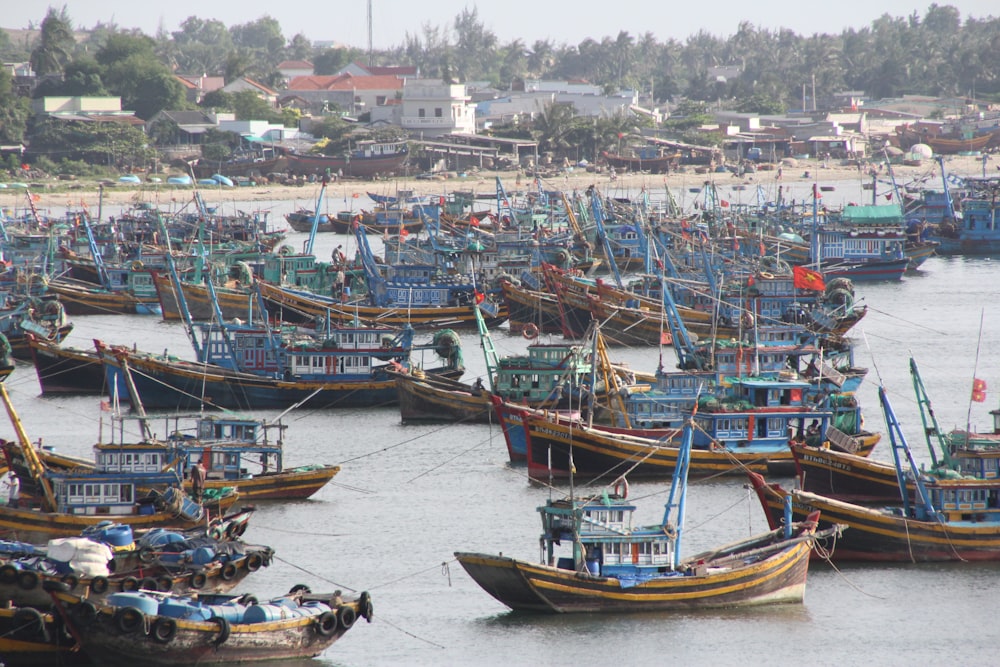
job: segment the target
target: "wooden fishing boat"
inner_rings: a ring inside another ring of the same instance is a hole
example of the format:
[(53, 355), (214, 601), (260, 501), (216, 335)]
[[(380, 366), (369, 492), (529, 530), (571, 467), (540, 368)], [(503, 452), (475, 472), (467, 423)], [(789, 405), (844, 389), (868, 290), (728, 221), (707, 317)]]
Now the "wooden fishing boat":
[(528, 325), (533, 325), (541, 334), (558, 334), (563, 332), (560, 316), (558, 299), (552, 294), (541, 290), (531, 289), (522, 284), (517, 284), (508, 280), (502, 280), (500, 286), (502, 290), (504, 304), (507, 310), (509, 323), (509, 329), (512, 334), (522, 335)]
[(29, 338), (33, 337), (46, 340), (57, 344), (73, 330), (73, 324), (66, 316), (64, 308), (57, 298), (50, 297), (32, 298), (10, 301), (0, 312), (0, 333), (6, 338), (12, 356), (16, 359), (28, 360), (32, 357), (29, 348)]
[[(449, 328), (467, 328), (476, 326), (472, 304), (453, 304), (401, 306), (397, 305), (379, 306), (366, 303), (348, 302), (265, 282), (259, 282), (257, 286), (269, 312), (279, 319), (291, 322), (307, 320), (311, 322), (320, 317), (347, 324), (358, 322), (378, 326), (402, 327), (408, 325), (417, 330)], [(485, 315), (488, 328), (496, 328), (508, 318), (505, 304), (498, 304), (494, 311)], [(190, 287), (185, 284), (185, 296)]]
[[(30, 478), (22, 481), (22, 485), (35, 484), (43, 490), (37, 506), (0, 506), (0, 534), (31, 542), (42, 542), (54, 537), (76, 536), (89, 527), (111, 518), (136, 530), (159, 527), (190, 528), (203, 524), (212, 511), (219, 517), (238, 500), (238, 493), (230, 492), (215, 499), (210, 509), (187, 498), (180, 489), (178, 475), (169, 472), (123, 473), (102, 470), (59, 473), (48, 471), (37, 457), (34, 446), (27, 436), (6, 390), (6, 385), (0, 382), (0, 394), (30, 470)], [(135, 492), (141, 486), (164, 488), (142, 496)]]
[(62, 277), (49, 280), (48, 291), (55, 294), (64, 305), (66, 312), (72, 315), (117, 314), (160, 314), (159, 299), (154, 295), (139, 295), (131, 291), (123, 290), (113, 291), (82, 281)]
[(109, 604), (95, 603), (67, 592), (54, 585), (50, 588), (58, 610), (85, 654), (97, 664), (173, 666), (188, 665), (228, 665), (313, 657), (323, 652), (352, 628), (359, 617), (370, 621), (373, 615), (371, 599), (366, 591), (355, 599), (343, 599), (339, 592), (322, 595), (295, 590), (286, 596), (259, 602), (246, 596), (201, 595), (196, 598), (154, 596), (142, 593), (120, 593), (108, 600)]
[[(890, 437), (902, 506), (893, 508), (863, 506), (799, 490), (785, 490), (779, 484), (768, 483), (757, 473), (747, 473), (772, 526), (777, 526), (785, 515), (785, 506), (790, 500), (793, 516), (816, 511), (822, 512), (822, 522), (844, 523), (850, 528), (838, 542), (830, 557), (836, 560), (893, 561), (903, 562), (1000, 560), (1000, 505), (998, 501), (1000, 481), (993, 479), (929, 479), (922, 475), (913, 458), (884, 389), (880, 386), (879, 393)], [(905, 487), (908, 478), (914, 486), (915, 496), (912, 500)]]
[(287, 171), (297, 174), (315, 174), (319, 176), (341, 175), (345, 177), (362, 178), (370, 178), (377, 175), (386, 176), (394, 174), (403, 168), (409, 154), (407, 141), (391, 142), (360, 141), (355, 149), (342, 156), (331, 156), (309, 153), (286, 153), (279, 159), (279, 163), (287, 167)]
[[(96, 350), (86, 350), (79, 348), (59, 345), (32, 335), (28, 337), (28, 347), (43, 395), (76, 394), (92, 394), (111, 393), (104, 391), (105, 376), (101, 362)], [(120, 388), (119, 394), (124, 394), (124, 389)]]
[(810, 553), (815, 542), (833, 535), (837, 529), (816, 533), (817, 515), (775, 531), (682, 559), (680, 549), (684, 527), (687, 475), (686, 452), (690, 452), (691, 424), (685, 426), (680, 459), (662, 522), (651, 526), (633, 526), (633, 514), (638, 507), (627, 499), (628, 483), (619, 478), (614, 491), (583, 498), (555, 499), (538, 508), (542, 518), (541, 544), (544, 562), (538, 564), (507, 556), (461, 552), (454, 553), (467, 572), (485, 591), (513, 610), (545, 613), (667, 611), (798, 602), (803, 600)]
[(229, 591), (238, 585), (250, 574), (271, 564), (274, 549), (264, 546), (249, 545), (239, 541), (252, 509), (213, 522), (211, 526), (180, 532), (153, 528), (133, 541), (131, 529), (121, 523), (95, 527), (80, 537), (50, 540), (46, 548), (19, 556), (4, 549), (0, 554), (0, 601), (47, 610), (53, 601), (45, 590), (46, 582), (62, 582), (71, 593), (84, 594), (93, 602), (103, 601), (115, 593), (142, 589), (177, 594), (219, 593)]
[[(259, 317), (260, 312), (252, 285), (230, 285), (215, 285), (216, 299), (223, 316), (227, 319), (239, 318), (246, 319), (252, 314), (255, 319)], [(177, 295), (178, 290), (170, 274), (153, 272), (153, 280), (164, 321), (180, 321), (184, 319), (180, 300)], [(183, 297), (192, 318), (199, 321), (211, 320), (214, 316), (212, 300), (206, 285), (182, 281), (179, 289), (183, 290)], [(287, 319), (283, 320), (292, 323), (303, 323), (305, 318), (296, 318), (289, 312)]]
[(76, 642), (69, 633), (59, 615), (40, 611), (31, 607), (0, 607), (0, 651), (5, 667), (50, 667), (54, 665), (69, 667), (90, 667), (94, 664), (86, 655), (76, 649)]

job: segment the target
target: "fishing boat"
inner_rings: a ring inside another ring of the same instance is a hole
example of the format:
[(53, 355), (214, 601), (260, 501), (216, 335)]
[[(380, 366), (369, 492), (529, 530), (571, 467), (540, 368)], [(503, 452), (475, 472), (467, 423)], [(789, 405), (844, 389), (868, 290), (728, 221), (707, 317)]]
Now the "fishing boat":
[[(995, 479), (936, 479), (923, 475), (917, 466), (883, 387), (879, 387), (879, 395), (887, 425), (898, 482), (897, 489), (902, 502), (900, 507), (874, 507), (841, 501), (821, 495), (795, 489), (786, 490), (776, 483), (768, 483), (758, 473), (747, 473), (773, 528), (780, 525), (786, 515), (785, 505), (791, 500), (792, 515), (798, 517), (816, 511), (822, 512), (822, 522), (844, 524), (850, 527), (829, 556), (835, 560), (915, 562), (930, 561), (1000, 561), (1000, 505), (998, 501), (1000, 482)], [(912, 499), (906, 488), (907, 483), (913, 483), (914, 495)]]
[(63, 306), (58, 299), (49, 296), (20, 299), (8, 298), (6, 305), (0, 312), (0, 333), (5, 337), (10, 349), (10, 353), (15, 359), (26, 360), (30, 359), (29, 338), (33, 337), (57, 344), (72, 332), (73, 324), (66, 316)]
[(314, 594), (298, 587), (285, 596), (260, 601), (249, 595), (199, 595), (196, 599), (139, 592), (117, 594), (104, 603), (95, 603), (53, 585), (50, 590), (59, 612), (80, 648), (95, 664), (172, 666), (179, 665), (226, 665), (309, 658), (319, 655), (347, 633), (360, 617), (370, 621), (373, 616), (371, 598), (365, 591), (354, 599), (344, 599), (338, 591), (331, 594)]
[[(875, 504), (898, 505), (903, 503), (896, 466), (892, 463), (856, 456), (854, 452), (838, 447), (814, 447), (801, 443), (790, 443), (796, 465), (796, 475), (802, 490), (848, 502), (870, 505)], [(931, 480), (997, 480), (1000, 476), (1000, 410), (991, 411), (994, 419), (993, 431), (988, 433), (970, 433), (968, 429), (955, 429), (946, 434), (940, 427), (915, 360), (910, 358), (910, 371), (931, 463), (920, 471), (923, 478)], [(916, 491), (913, 480), (908, 477), (905, 481), (908, 498), (913, 499)]]
[(43, 612), (31, 607), (12, 607), (0, 607), (0, 654), (6, 667), (50, 667), (54, 665), (69, 667), (91, 667), (92, 663), (88, 657), (78, 650), (74, 650), (76, 642), (66, 629), (61, 617), (56, 613)]
[(47, 582), (62, 582), (70, 592), (85, 594), (92, 602), (102, 601), (119, 592), (146, 590), (177, 594), (219, 593), (233, 589), (249, 575), (271, 564), (274, 551), (269, 547), (246, 544), (240, 539), (252, 509), (232, 515), (205, 527), (183, 531), (153, 529), (135, 538), (129, 527), (109, 521), (86, 530), (82, 536), (52, 539), (44, 546), (0, 542), (0, 600), (20, 607), (49, 608), (53, 602), (45, 589)]
[(297, 174), (314, 174), (328, 177), (334, 175), (357, 178), (370, 178), (377, 175), (386, 176), (394, 174), (403, 168), (409, 154), (407, 141), (389, 142), (381, 142), (366, 140), (357, 142), (356, 147), (342, 156), (330, 156), (317, 153), (296, 153), (286, 152), (279, 160), (279, 164), (285, 165), (288, 171)]
[[(159, 527), (189, 528), (204, 524), (211, 513), (210, 509), (187, 498), (179, 488), (179, 478), (176, 472), (163, 472), (159, 465), (154, 472), (126, 473), (98, 469), (90, 472), (73, 470), (63, 473), (48, 471), (37, 456), (34, 445), (29, 439), (9, 397), (4, 383), (0, 381), (0, 395), (25, 458), (31, 476), (21, 482), (22, 486), (37, 485), (42, 491), (40, 501), (32, 505), (0, 505), (0, 534), (12, 536), (25, 541), (42, 542), (52, 538), (78, 535), (86, 528), (111, 518), (136, 530)], [(218, 517), (239, 498), (237, 493), (230, 492), (215, 499), (212, 509)], [(161, 487), (144, 495), (137, 494), (137, 487)], [(12, 369), (6, 368), (2, 379), (6, 379)]]
[(551, 499), (539, 509), (542, 521), (541, 564), (501, 555), (461, 552), (454, 554), (470, 576), (488, 593), (513, 610), (545, 613), (667, 611), (798, 602), (803, 601), (810, 554), (815, 543), (837, 533), (837, 528), (816, 533), (818, 515), (773, 531), (685, 558), (680, 555), (685, 526), (685, 504), (692, 426), (689, 422), (684, 428), (679, 461), (661, 523), (647, 526), (632, 525), (637, 505), (628, 500), (628, 484), (623, 478), (616, 481), (614, 491), (581, 498)]
[[(101, 362), (96, 350), (87, 350), (71, 346), (60, 345), (29, 334), (28, 339), (28, 347), (43, 395), (80, 394), (99, 394), (104, 393), (105, 376)], [(118, 389), (120, 395), (125, 393), (123, 387)]]

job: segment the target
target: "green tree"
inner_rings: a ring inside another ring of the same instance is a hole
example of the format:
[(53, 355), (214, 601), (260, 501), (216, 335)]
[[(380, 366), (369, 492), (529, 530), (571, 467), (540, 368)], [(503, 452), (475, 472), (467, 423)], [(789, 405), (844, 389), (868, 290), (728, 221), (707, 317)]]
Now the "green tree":
[(69, 60), (75, 46), (75, 41), (72, 24), (65, 5), (59, 12), (50, 7), (41, 24), (39, 43), (31, 52), (31, 66), (39, 77), (51, 74), (61, 74), (65, 65)]
[(327, 49), (316, 55), (313, 61), (315, 75), (329, 76), (336, 73), (350, 62), (351, 54), (349, 50), (345, 48), (333, 48)]
[(233, 110), (233, 95), (221, 89), (208, 92), (204, 95), (199, 105), (203, 108), (225, 111), (229, 111)]
[(9, 144), (21, 143), (24, 139), (28, 119), (30, 111), (28, 100), (13, 95), (12, 83), (12, 76), (9, 70), (5, 68), (0, 68), (0, 143)]
[(148, 119), (163, 109), (179, 109), (186, 105), (183, 88), (180, 83), (156, 57), (154, 40), (144, 35), (116, 34), (110, 36), (104, 46), (94, 57), (104, 68), (103, 80), (109, 91), (121, 97), (124, 108), (134, 111), (139, 118)]
[(260, 120), (277, 121), (281, 120), (279, 114), (266, 101), (261, 98), (252, 90), (244, 90), (232, 94), (232, 109), (235, 113), (238, 120)]

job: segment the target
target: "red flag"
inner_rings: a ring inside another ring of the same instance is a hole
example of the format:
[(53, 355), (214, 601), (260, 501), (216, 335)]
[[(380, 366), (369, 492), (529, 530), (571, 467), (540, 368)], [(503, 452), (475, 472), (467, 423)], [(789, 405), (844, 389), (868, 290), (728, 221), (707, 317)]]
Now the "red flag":
[(399, 234), (399, 236), (405, 238), (409, 233), (407, 229), (405, 228), (401, 228)]
[(793, 284), (796, 289), (802, 289), (820, 291), (825, 290), (825, 284), (821, 273), (807, 268), (803, 266), (795, 266), (793, 269)]
[(726, 208), (730, 206), (730, 202), (726, 200), (720, 200), (720, 206), (724, 208)]
[(672, 337), (669, 332), (663, 331), (660, 335), (660, 345), (672, 345)]
[(984, 402), (986, 397), (986, 390), (987, 386), (985, 381), (980, 379), (974, 379), (972, 390), (971, 400), (977, 402)]
[(109, 401), (103, 400), (101, 401), (100, 402), (100, 410), (110, 412), (112, 409)]
[(484, 302), (485, 298), (485, 294), (477, 290), (474, 294), (476, 304), (480, 304)]

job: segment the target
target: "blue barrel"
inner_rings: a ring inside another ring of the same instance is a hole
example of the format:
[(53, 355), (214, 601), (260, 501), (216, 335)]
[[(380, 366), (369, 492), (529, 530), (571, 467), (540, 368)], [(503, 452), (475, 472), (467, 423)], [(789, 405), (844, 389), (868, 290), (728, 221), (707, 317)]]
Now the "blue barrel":
[(199, 547), (194, 549), (191, 558), (192, 563), (199, 565), (204, 565), (212, 562), (215, 558), (215, 551), (209, 547)]
[(113, 594), (108, 597), (108, 604), (121, 607), (133, 607), (139, 610), (146, 615), (156, 615), (159, 607), (157, 599), (144, 593), (134, 592), (123, 592)]
[(211, 616), (207, 609), (196, 603), (189, 600), (166, 598), (159, 603), (158, 612), (160, 615), (180, 619), (205, 620)]
[(209, 615), (209, 619), (213, 616), (221, 617), (226, 619), (232, 623), (243, 623), (247, 607), (236, 603), (229, 604), (210, 605), (205, 608)]
[(117, 524), (103, 528), (100, 534), (100, 540), (112, 546), (127, 546), (133, 543), (133, 533), (130, 526), (121, 524)]
[(284, 606), (279, 604), (258, 604), (247, 607), (243, 617), (243, 623), (257, 623), (287, 619), (292, 618), (291, 610)]
[(328, 604), (318, 601), (309, 601), (304, 603), (300, 607), (300, 615), (305, 616), (318, 616), (328, 611), (333, 611)]

